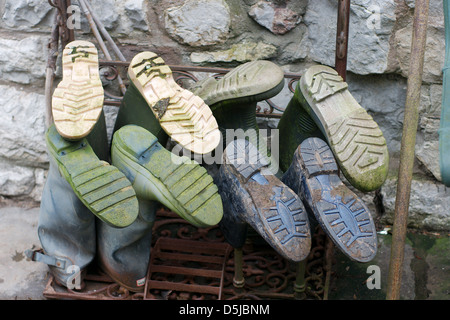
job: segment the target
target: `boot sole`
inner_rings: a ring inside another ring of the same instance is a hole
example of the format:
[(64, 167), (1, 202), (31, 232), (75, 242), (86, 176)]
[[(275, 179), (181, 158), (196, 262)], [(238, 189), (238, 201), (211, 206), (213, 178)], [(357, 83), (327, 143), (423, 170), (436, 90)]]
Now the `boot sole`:
[(46, 136), (48, 149), (56, 161), (61, 173), (72, 187), (74, 192), (87, 208), (97, 217), (108, 224), (115, 227), (125, 227), (131, 224), (137, 217), (139, 208), (135, 192), (132, 187), (128, 179), (116, 168), (103, 161), (99, 160), (85, 139), (75, 142), (69, 142), (60, 137), (54, 126), (51, 126)]
[(153, 113), (166, 133), (174, 140), (179, 143), (185, 148), (195, 153), (202, 154), (210, 152), (216, 148), (220, 141), (220, 132), (216, 121), (209, 108), (202, 99), (191, 92), (182, 88), (174, 81), (171, 69), (165, 64), (164, 60), (154, 53), (150, 52), (143, 52), (136, 55), (131, 62), (128, 73), (130, 79), (145, 99)]
[(386, 141), (381, 130), (371, 116), (360, 106), (347, 89), (347, 85), (334, 69), (324, 66), (317, 65), (310, 68), (302, 77), (300, 81), (300, 89), (309, 106), (305, 106), (310, 114), (324, 134), (330, 146), (343, 173), (352, 185), (363, 192), (372, 191), (381, 187), (387, 177), (389, 157)]
[(338, 168), (332, 152), (326, 142), (317, 138), (308, 138), (297, 148), (293, 161), (298, 163), (303, 176), (299, 175), (297, 179), (302, 179), (301, 193), (323, 230), (327, 233), (335, 244), (339, 248), (350, 258), (355, 261), (364, 262), (372, 260), (377, 251), (377, 239), (375, 226), (369, 211), (367, 207), (359, 197), (343, 184), (338, 175)]
[(245, 196), (248, 192), (249, 198), (242, 201), (248, 205), (245, 213), (237, 213), (240, 218), (254, 228), (273, 248), (287, 259), (296, 262), (304, 260), (309, 255), (311, 244), (311, 238), (308, 219), (303, 204), (298, 196), (275, 176), (271, 175), (262, 175), (261, 172), (268, 164), (260, 154), (256, 147), (246, 140), (240, 139), (234, 141), (227, 146), (224, 157), (226, 162), (225, 166), (230, 168), (230, 174), (237, 178), (240, 188), (245, 189), (234, 196)]
[(68, 44), (63, 51), (62, 60), (63, 78), (55, 90), (52, 97), (52, 113), (55, 125), (60, 135), (67, 139), (74, 140), (82, 139), (90, 133), (100, 116), (103, 107), (104, 97), (104, 92), (99, 74), (98, 63), (98, 52), (94, 45), (90, 42), (77, 40)]
[(261, 101), (272, 97), (279, 93), (284, 88), (284, 73), (281, 68), (269, 61), (259, 60), (246, 63), (232, 70), (214, 84), (209, 87), (207, 92), (202, 98), (208, 105), (212, 106), (218, 102), (232, 100), (232, 103)]
[(178, 157), (162, 147), (151, 133), (140, 127), (132, 125), (121, 127), (114, 135), (111, 153), (113, 164), (123, 171), (132, 183), (139, 198), (158, 201), (192, 224), (199, 227), (212, 226), (218, 224), (222, 218), (223, 212), (222, 202), (217, 187), (213, 182), (212, 178), (202, 166), (186, 157)]

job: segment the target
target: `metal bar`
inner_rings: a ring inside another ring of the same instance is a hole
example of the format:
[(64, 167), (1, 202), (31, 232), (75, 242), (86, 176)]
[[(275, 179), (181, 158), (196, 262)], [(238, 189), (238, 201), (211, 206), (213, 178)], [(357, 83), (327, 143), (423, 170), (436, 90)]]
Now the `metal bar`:
[(194, 292), (211, 294), (218, 295), (220, 294), (220, 287), (214, 287), (206, 285), (190, 284), (180, 283), (165, 281), (148, 280), (149, 287), (148, 285), (149, 290), (156, 289), (169, 290), (189, 292)]
[(415, 145), (419, 114), (420, 95), (421, 89), (427, 28), (429, 7), (429, 0), (416, 0), (415, 7), (410, 61), (408, 75), (404, 117), (400, 156), (400, 164), (398, 177), (392, 240), (388, 281), (387, 300), (397, 300), (400, 296), (400, 291), (405, 241), (406, 236), (411, 184), (415, 154)]
[(58, 13), (55, 15), (53, 27), (52, 25), (51, 37), (48, 44), (48, 57), (46, 69), (45, 90), (45, 99), (46, 103), (45, 116), (45, 126), (47, 130), (53, 122), (52, 109), (51, 105), (53, 88), (53, 84), (55, 75), (56, 63), (58, 52), (59, 27), (58, 24), (59, 15)]
[(101, 33), (109, 43), (113, 49), (118, 58), (122, 61), (126, 61), (126, 60), (122, 53), (109, 34), (103, 24), (97, 16), (91, 6), (88, 0), (84, 0), (84, 2), (92, 17), (94, 21), (99, 29)]
[(350, 0), (338, 0), (338, 13), (337, 22), (336, 41), (335, 64), (335, 68), (339, 75), (346, 81), (347, 63), (348, 41), (349, 26), (350, 6)]
[(299, 262), (297, 266), (296, 275), (296, 280), (294, 284), (294, 291), (297, 293), (302, 293), (305, 291), (306, 285), (305, 277), (306, 269), (306, 265), (307, 259), (304, 260)]
[[(110, 54), (108, 49), (105, 44), (100, 34), (91, 14), (90, 13), (84, 0), (78, 0), (82, 9), (83, 12), (88, 20), (91, 29), (94, 35), (98, 42), (100, 47), (104, 54), (108, 61), (109, 60), (113, 60)], [(118, 75), (117, 78), (121, 92), (125, 96), (126, 88), (120, 75)]]
[(245, 283), (245, 279), (243, 273), (243, 249), (241, 248), (235, 248), (234, 251), (234, 272), (233, 285), (237, 288), (241, 288), (243, 287)]

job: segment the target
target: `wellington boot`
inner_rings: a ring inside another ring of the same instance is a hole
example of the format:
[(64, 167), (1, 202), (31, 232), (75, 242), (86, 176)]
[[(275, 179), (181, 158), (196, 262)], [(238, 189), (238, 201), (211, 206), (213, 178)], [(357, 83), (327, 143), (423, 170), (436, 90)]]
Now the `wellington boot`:
[(156, 216), (156, 211), (160, 204), (154, 201), (149, 201), (139, 200), (139, 216), (130, 226), (123, 228), (114, 228), (103, 222), (97, 220), (97, 254), (98, 264), (101, 269), (115, 281), (128, 290), (134, 292), (142, 292), (144, 288), (150, 255), (152, 235), (152, 229)]
[(151, 110), (165, 132), (176, 142), (186, 149), (198, 154), (203, 154), (208, 153), (215, 149), (220, 141), (220, 132), (218, 129), (217, 123), (209, 108), (202, 99), (191, 92), (180, 87), (173, 78), (171, 69), (166, 65), (163, 59), (151, 52), (143, 52), (136, 55), (131, 62), (128, 71), (128, 76), (134, 85), (146, 101), (149, 109)]
[(370, 213), (364, 202), (341, 181), (338, 175), (338, 168), (332, 152), (326, 142), (318, 138), (308, 138), (302, 142), (295, 152), (293, 157), (292, 164), (283, 176), (282, 181), (297, 193), (301, 198), (307, 209), (315, 218), (337, 247), (351, 259), (360, 262), (367, 262), (373, 259), (377, 251), (377, 238), (375, 226)]
[(244, 138), (250, 141), (253, 145), (258, 147), (261, 153), (270, 157), (270, 150), (265, 141), (259, 133), (259, 128), (256, 121), (256, 107), (257, 103), (263, 100), (271, 98), (276, 95), (283, 89), (284, 83), (284, 73), (282, 69), (270, 61), (259, 60), (245, 63), (235, 68), (218, 80), (211, 77), (198, 82), (189, 89), (202, 98), (210, 107), (222, 133), (223, 149), (232, 141), (238, 138)]
[(54, 92), (52, 98), (52, 112), (56, 128), (60, 135), (66, 139), (71, 140), (78, 140), (84, 138), (90, 133), (99, 118), (102, 111), (104, 98), (104, 92), (99, 74), (98, 61), (98, 54), (97, 50), (93, 44), (87, 41), (77, 40), (66, 45), (62, 55), (62, 69), (63, 77)]
[(223, 163), (220, 168), (218, 178), (218, 185), (224, 206), (224, 218), (219, 225), (227, 241), (235, 248), (241, 248), (244, 244), (247, 230), (245, 224), (250, 225), (272, 248), (289, 261), (300, 262), (308, 256), (311, 246), (310, 226), (304, 206), (298, 195), (267, 170), (268, 164), (266, 160), (248, 140), (239, 139), (230, 143), (225, 150)]
[(114, 133), (111, 150), (112, 164), (121, 170), (132, 184), (138, 198), (153, 201), (159, 202), (195, 226), (202, 227), (215, 225), (221, 220), (223, 213), (222, 202), (216, 186), (211, 177), (198, 163), (186, 157), (180, 157), (165, 149), (150, 132), (141, 127), (134, 125), (129, 125), (123, 127)]
[(79, 199), (73, 191), (72, 187), (60, 173), (54, 159), (50, 156), (50, 165), (45, 185), (43, 190), (38, 221), (38, 235), (44, 253), (34, 252), (28, 256), (33, 260), (48, 264), (51, 272), (58, 283), (71, 289), (81, 289), (86, 267), (92, 262), (95, 256), (96, 248), (95, 217), (90, 211)]
[(136, 218), (138, 214), (138, 204), (135, 192), (126, 177), (116, 168), (105, 161), (100, 160), (97, 156), (86, 138), (79, 141), (70, 142), (62, 138), (58, 133), (53, 124), (48, 130), (46, 134), (46, 141), (50, 157), (54, 159), (62, 175), (71, 186), (73, 190), (78, 197), (89, 210), (100, 219), (116, 227), (124, 227), (130, 225)]
[(159, 143), (165, 146), (169, 137), (162, 128), (158, 120), (149, 107), (146, 101), (134, 84), (131, 81), (122, 100), (115, 122), (114, 133), (124, 126), (129, 125), (136, 125), (145, 129), (151, 133), (157, 138)]
[(279, 145), (279, 163), (280, 169), (284, 172), (290, 167), (294, 153), (300, 144), (306, 139), (312, 137), (318, 137), (324, 140), (323, 134), (322, 133), (314, 121), (303, 107), (301, 106), (307, 103), (306, 102), (297, 85), (294, 95), (286, 107), (277, 127), (279, 131), (279, 136), (282, 142)]
[(347, 85), (334, 69), (324, 66), (316, 65), (309, 68), (301, 78), (299, 84), (300, 91), (307, 103), (302, 105), (311, 116), (324, 135), (330, 147), (343, 174), (354, 187), (364, 192), (372, 191), (381, 187), (387, 177), (389, 161), (389, 155), (385, 138), (377, 124), (364, 108), (362, 108), (350, 93)]

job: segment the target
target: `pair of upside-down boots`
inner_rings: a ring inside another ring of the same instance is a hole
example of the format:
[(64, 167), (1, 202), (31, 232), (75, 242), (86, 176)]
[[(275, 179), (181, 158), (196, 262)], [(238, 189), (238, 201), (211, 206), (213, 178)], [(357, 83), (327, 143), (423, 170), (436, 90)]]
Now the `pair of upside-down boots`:
[[(66, 46), (63, 53), (63, 78), (53, 94), (52, 107), (54, 123), (45, 133), (50, 161), (50, 167), (42, 198), (38, 229), (43, 252), (30, 252), (31, 258), (48, 264), (57, 283), (74, 289), (89, 264), (96, 258), (101, 269), (126, 289), (137, 292), (143, 290), (150, 255), (152, 231), (157, 208), (162, 204), (197, 227), (216, 225), (223, 218), (222, 202), (216, 186), (203, 167), (186, 157), (175, 156), (164, 148), (169, 137), (193, 152), (202, 153), (211, 151), (219, 143), (220, 133), (208, 107), (200, 98), (176, 85), (169, 68), (161, 58), (150, 52), (143, 52), (133, 59), (128, 72), (131, 82), (117, 116), (111, 146), (108, 142), (103, 111), (103, 90), (99, 76), (97, 50), (91, 43), (84, 41), (74, 41)], [(75, 277), (76, 269), (82, 272)]]
[[(142, 291), (151, 249), (151, 232), (157, 208), (161, 203), (195, 226), (201, 227), (219, 224), (228, 242), (236, 248), (244, 244), (248, 225), (255, 229), (276, 251), (291, 261), (301, 261), (308, 256), (311, 244), (310, 219), (317, 220), (338, 247), (351, 258), (358, 261), (369, 261), (376, 252), (376, 233), (369, 211), (363, 202), (341, 182), (337, 173), (339, 166), (349, 182), (362, 191), (376, 190), (386, 178), (388, 157), (386, 143), (377, 125), (349, 94), (345, 83), (332, 69), (321, 66), (312, 67), (305, 73), (279, 124), (280, 136), (280, 169), (285, 172), (281, 179), (273, 173), (275, 158), (258, 132), (255, 115), (256, 103), (279, 93), (285, 84), (281, 68), (268, 61), (254, 61), (237, 67), (219, 80), (209, 78), (196, 84), (190, 91), (181, 88), (174, 82), (170, 69), (161, 58), (150, 52), (142, 52), (132, 59), (128, 72), (130, 83), (117, 116), (110, 150), (108, 145), (102, 109), (103, 91), (98, 74), (98, 62), (95, 47), (87, 41), (75, 41), (67, 46), (63, 54), (63, 78), (53, 96), (52, 108), (55, 124), (50, 127), (46, 135), (50, 158), (50, 168), (42, 199), (38, 231), (44, 253), (35, 252), (33, 259), (48, 263), (59, 284), (69, 285), (73, 278), (73, 265), (84, 271), (96, 256), (99, 266), (117, 282), (132, 291)], [(169, 137), (186, 149), (196, 154), (224, 151), (218, 174), (213, 176), (196, 162), (187, 157), (178, 157), (164, 148)], [(226, 140), (227, 129), (242, 130), (246, 136)]]

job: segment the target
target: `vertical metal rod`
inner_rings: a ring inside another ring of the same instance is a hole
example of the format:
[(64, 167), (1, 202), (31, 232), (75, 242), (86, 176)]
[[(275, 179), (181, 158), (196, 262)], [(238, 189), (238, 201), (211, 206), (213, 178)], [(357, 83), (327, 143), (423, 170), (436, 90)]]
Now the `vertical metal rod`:
[(101, 33), (109, 43), (113, 49), (113, 50), (117, 56), (120, 61), (126, 61), (125, 57), (124, 56), (107, 31), (103, 24), (97, 16), (94, 11), (89, 1), (85, 0), (84, 2), (92, 17), (95, 22)]
[(296, 276), (296, 280), (294, 284), (294, 291), (297, 293), (302, 293), (305, 291), (306, 287), (305, 272), (306, 274), (306, 265), (307, 259), (304, 259), (297, 264)]
[[(98, 42), (100, 47), (104, 54), (107, 60), (112, 61), (112, 58), (103, 40), (93, 19), (90, 13), (84, 0), (79, 0), (79, 2), (83, 12), (88, 20), (91, 29), (94, 35)], [(125, 95), (126, 90), (126, 86), (124, 84), (122, 79), (119, 74), (117, 78), (122, 94)]]
[(429, 0), (416, 0), (413, 25), (413, 30), (411, 46), (411, 52), (408, 76), (402, 137), (401, 145), (400, 164), (397, 185), (397, 190), (395, 208), (395, 213), (388, 280), (387, 300), (398, 300), (400, 296), (400, 291), (405, 241), (406, 236), (411, 184), (415, 154), (415, 145), (419, 114), (418, 110), (419, 108), (423, 69), (426, 40), (429, 6)]
[(337, 32), (336, 30), (336, 43), (335, 64), (335, 68), (339, 75), (346, 81), (347, 63), (348, 41), (349, 26), (350, 10), (350, 0), (339, 0), (338, 3)]
[(243, 287), (245, 283), (245, 279), (243, 273), (243, 249), (241, 248), (235, 248), (234, 251), (234, 267), (235, 271), (234, 272), (233, 285), (237, 288), (241, 288)]
[(58, 53), (59, 33), (59, 24), (58, 26), (59, 12), (55, 16), (52, 28), (50, 40), (48, 44), (48, 54), (46, 70), (45, 87), (45, 99), (46, 103), (45, 116), (45, 129), (49, 128), (53, 122), (52, 110), (51, 105), (52, 98), (54, 77), (55, 77), (56, 61)]

